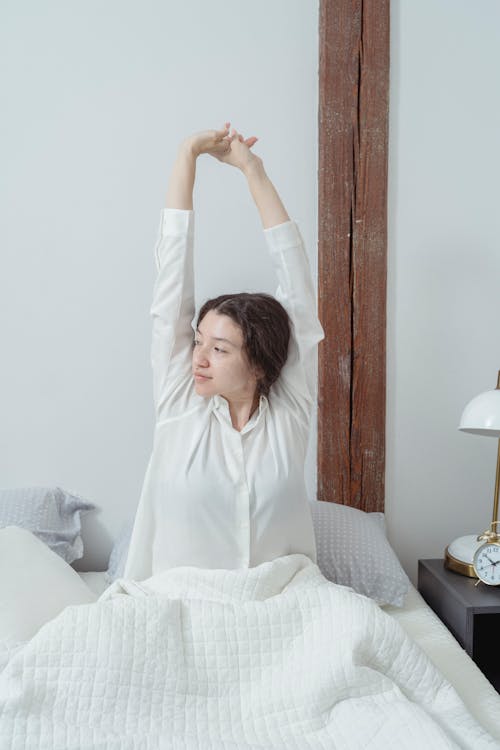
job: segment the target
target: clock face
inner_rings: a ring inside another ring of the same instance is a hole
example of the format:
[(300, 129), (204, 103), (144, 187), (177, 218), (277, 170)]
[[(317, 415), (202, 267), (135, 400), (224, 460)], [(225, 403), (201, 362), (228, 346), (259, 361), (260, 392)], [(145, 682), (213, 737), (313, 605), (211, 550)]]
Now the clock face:
[(491, 585), (500, 585), (500, 544), (488, 543), (478, 548), (474, 556), (473, 562), (475, 571), (478, 577), (485, 583)]

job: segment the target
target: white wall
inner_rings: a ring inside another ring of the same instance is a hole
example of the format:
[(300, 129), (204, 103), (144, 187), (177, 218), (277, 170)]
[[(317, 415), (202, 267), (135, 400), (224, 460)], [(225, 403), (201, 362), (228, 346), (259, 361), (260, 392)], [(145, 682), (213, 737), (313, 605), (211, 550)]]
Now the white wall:
[(498, 207), (500, 163), (500, 47), (499, 43), (500, 5), (497, 0), (418, 0), (392, 0), (389, 198), (386, 514), (391, 541), (411, 578), (416, 582), (417, 558), (442, 557), (446, 545), (457, 536), (482, 532), (491, 520), (498, 441), (457, 432), (459, 420), (465, 404), (478, 393), (495, 388), (500, 364), (500, 212)]
[[(3, 115), (2, 138), (0, 319), (2, 350), (0, 374), (0, 484), (5, 487), (57, 484), (86, 496), (101, 508), (83, 518), (88, 546), (81, 568), (103, 568), (121, 523), (135, 511), (151, 447), (153, 418), (149, 355), (150, 333), (149, 308), (154, 277), (153, 245), (176, 145), (185, 134), (229, 120), (245, 134), (261, 137), (256, 146), (289, 211), (302, 228), (316, 277), (317, 217), (317, 2), (257, 0), (250, 5), (186, 0), (182, 2), (21, 2), (3, 8), (0, 36)], [(418, 557), (439, 557), (453, 537), (482, 530), (490, 521), (497, 441), (459, 433), (456, 425), (468, 399), (495, 386), (499, 367), (500, 271), (498, 194), (500, 113), (498, 77), (500, 6), (496, 0), (418, 0), (392, 0), (391, 116), (390, 120), (386, 511), (390, 540), (414, 581)], [(197, 302), (226, 291), (274, 291), (275, 283), (256, 211), (241, 175), (207, 157), (200, 158), (195, 189)], [(309, 493), (314, 496), (316, 437), (314, 430), (306, 469)]]
[[(154, 279), (153, 249), (172, 162), (180, 139), (194, 131), (221, 126), (227, 119), (246, 136), (260, 136), (255, 150), (261, 157), (290, 214), (300, 225), (310, 254), (314, 278), (317, 272), (317, 129), (318, 3), (299, 0), (258, 0), (229, 4), (220, 0), (78, 2), (21, 0), (3, 7), (0, 27), (2, 114), (1, 162), (2, 168), (1, 201), (4, 208), (0, 230), (2, 253), (0, 284), (2, 363), (0, 370), (0, 486), (58, 485), (94, 501), (101, 511), (83, 516), (87, 553), (75, 568), (104, 570), (115, 534), (135, 511), (152, 445), (153, 423), (149, 310)], [(198, 163), (194, 202), (196, 225), (197, 308), (208, 297), (231, 291), (275, 291), (276, 281), (265, 247), (259, 216), (241, 173), (204, 155)], [(310, 495), (315, 495), (316, 432), (312, 434), (306, 474)]]

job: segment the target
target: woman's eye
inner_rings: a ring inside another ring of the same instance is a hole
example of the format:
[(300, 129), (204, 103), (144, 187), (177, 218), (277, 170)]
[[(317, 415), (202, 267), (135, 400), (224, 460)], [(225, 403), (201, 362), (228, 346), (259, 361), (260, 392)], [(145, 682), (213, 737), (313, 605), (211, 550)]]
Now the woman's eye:
[[(226, 351), (221, 349), (217, 347), (214, 347), (215, 351), (219, 352), (220, 353), (226, 353)], [(193, 341), (193, 346), (200, 344), (200, 342), (196, 340)]]

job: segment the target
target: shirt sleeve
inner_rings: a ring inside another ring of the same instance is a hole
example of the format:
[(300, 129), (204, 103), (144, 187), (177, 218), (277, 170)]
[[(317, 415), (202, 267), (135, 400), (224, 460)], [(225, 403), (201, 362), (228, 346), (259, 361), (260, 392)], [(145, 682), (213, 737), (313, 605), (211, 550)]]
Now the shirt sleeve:
[(326, 337), (317, 314), (316, 296), (309, 261), (300, 229), (292, 219), (264, 230), (265, 237), (279, 284), (274, 296), (287, 311), (291, 320), (291, 332), (287, 360), (276, 383), (277, 387), (283, 389), (290, 398), (303, 409), (307, 420), (311, 412), (315, 397), (316, 359), (318, 343)]
[(194, 248), (194, 210), (162, 208), (159, 229), (155, 249), (155, 260), (157, 273), (150, 312), (152, 323), (151, 361), (153, 373), (153, 394), (157, 421), (180, 416), (194, 407), (197, 398), (192, 373), (192, 354), (194, 334), (192, 323), (195, 312), (193, 256)]
[(155, 527), (154, 509), (148, 501), (147, 497), (143, 495), (140, 500), (137, 509), (123, 573), (122, 577), (138, 581), (145, 580), (153, 575), (152, 568), (152, 559), (154, 543)]

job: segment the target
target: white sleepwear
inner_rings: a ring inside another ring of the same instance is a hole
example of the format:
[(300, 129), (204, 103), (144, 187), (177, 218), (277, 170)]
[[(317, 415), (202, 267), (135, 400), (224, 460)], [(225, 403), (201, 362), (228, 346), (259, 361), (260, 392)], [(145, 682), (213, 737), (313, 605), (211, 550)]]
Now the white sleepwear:
[(248, 568), (286, 554), (303, 553), (316, 562), (316, 548), (312, 519), (304, 478), (304, 466), (313, 406), (316, 347), (325, 335), (317, 315), (315, 293), (309, 263), (300, 230), (293, 220), (263, 230), (279, 284), (275, 296), (287, 310), (292, 322), (288, 357), (277, 381), (272, 385), (268, 397), (261, 396), (259, 406), (240, 432), (232, 426), (228, 402), (223, 396), (204, 397), (195, 392), (192, 363), (195, 316), (193, 259), (194, 229), (194, 210), (162, 208), (155, 253), (157, 273), (151, 309), (153, 389), (156, 419), (153, 447), (136, 515), (123, 577), (140, 581), (171, 567), (188, 565), (209, 568)]

